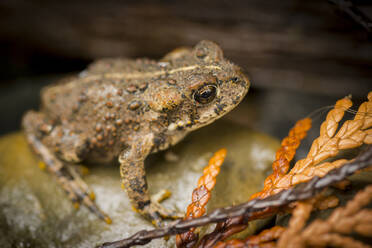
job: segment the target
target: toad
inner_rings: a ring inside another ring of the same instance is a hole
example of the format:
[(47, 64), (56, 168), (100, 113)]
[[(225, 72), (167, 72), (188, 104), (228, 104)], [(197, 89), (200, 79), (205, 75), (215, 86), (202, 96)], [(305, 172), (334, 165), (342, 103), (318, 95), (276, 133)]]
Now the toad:
[(94, 194), (83, 180), (78, 172), (76, 164), (93, 162), (103, 164), (115, 160), (119, 160), (121, 180), (134, 209), (158, 225), (163, 218), (175, 216), (174, 212), (166, 209), (157, 202), (151, 201), (148, 191), (144, 161), (149, 154), (166, 149), (180, 141), (189, 133), (213, 122), (234, 108), (246, 96), (250, 82), (238, 66), (226, 60), (220, 47), (211, 41), (201, 41), (193, 48), (176, 49), (159, 61), (144, 59), (131, 60), (122, 58), (111, 58), (99, 60), (75, 77), (66, 79), (44, 88), (41, 93), (41, 106), (39, 111), (29, 111), (24, 115), (22, 124), (27, 140), (43, 162), (48, 171), (54, 176), (72, 201), (77, 205), (82, 204), (100, 218), (110, 223), (110, 219), (95, 203)]

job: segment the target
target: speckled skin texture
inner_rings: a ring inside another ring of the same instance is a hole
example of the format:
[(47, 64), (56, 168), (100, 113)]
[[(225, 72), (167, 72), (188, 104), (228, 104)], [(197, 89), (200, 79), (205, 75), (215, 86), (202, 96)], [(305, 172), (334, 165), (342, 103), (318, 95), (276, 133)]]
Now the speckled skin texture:
[(144, 161), (148, 154), (165, 149), (177, 143), (188, 133), (212, 122), (231, 110), (242, 100), (249, 88), (249, 81), (239, 67), (224, 59), (222, 51), (218, 45), (209, 41), (201, 41), (192, 49), (178, 49), (168, 54), (160, 61), (145, 59), (130, 60), (124, 59), (103, 59), (92, 64), (78, 76), (47, 87), (42, 92), (42, 105), (39, 112), (30, 111), (24, 116), (23, 126), (29, 142), (45, 163), (48, 170), (57, 176), (58, 180), (73, 201), (84, 204), (100, 217), (107, 220), (107, 216), (95, 205), (92, 194), (71, 165), (85, 161), (104, 164), (118, 158), (120, 165), (120, 171), (122, 182), (135, 209), (155, 222), (159, 222), (161, 217), (168, 217), (174, 215), (159, 204), (150, 200), (144, 167)]

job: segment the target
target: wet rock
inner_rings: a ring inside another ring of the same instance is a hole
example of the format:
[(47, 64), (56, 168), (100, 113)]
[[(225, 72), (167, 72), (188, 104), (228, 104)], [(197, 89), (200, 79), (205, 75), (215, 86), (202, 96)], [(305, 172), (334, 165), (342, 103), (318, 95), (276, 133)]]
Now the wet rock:
[[(120, 186), (119, 168), (115, 166), (96, 166), (90, 167), (90, 173), (84, 178), (95, 192), (98, 204), (113, 220), (113, 224), (109, 225), (99, 220), (84, 208), (75, 210), (63, 191), (49, 174), (38, 169), (38, 160), (30, 150), (21, 133), (13, 133), (0, 138), (0, 247), (92, 247), (100, 243), (126, 237), (135, 232), (144, 228), (151, 229), (152, 225), (132, 210), (127, 197)], [(162, 203), (167, 207), (184, 211), (191, 198), (191, 193), (211, 155), (217, 150), (223, 147), (227, 148), (227, 158), (221, 169), (208, 209), (240, 203), (247, 200), (250, 195), (261, 188), (275, 155), (275, 151), (279, 144), (277, 140), (247, 128), (224, 121), (220, 121), (212, 125), (194, 132), (179, 144), (168, 151), (150, 156), (146, 161), (150, 191), (153, 194), (163, 189), (168, 189), (174, 194)], [(152, 242), (145, 247), (171, 247), (175, 245), (172, 237), (168, 242), (161, 239)], [(253, 222), (250, 226), (249, 231), (253, 231), (260, 226), (259, 222)]]

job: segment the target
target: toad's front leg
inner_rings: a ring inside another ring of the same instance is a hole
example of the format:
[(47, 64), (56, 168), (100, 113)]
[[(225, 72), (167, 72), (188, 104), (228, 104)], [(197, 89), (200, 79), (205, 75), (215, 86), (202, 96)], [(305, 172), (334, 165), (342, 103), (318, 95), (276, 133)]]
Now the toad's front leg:
[(150, 153), (153, 146), (153, 135), (150, 134), (133, 143), (131, 147), (122, 152), (119, 157), (121, 178), (123, 186), (124, 186), (134, 208), (141, 214), (152, 221), (153, 224), (158, 225), (160, 224), (162, 218), (177, 218), (179, 215), (162, 207), (158, 202), (151, 201), (148, 191), (148, 187), (144, 165), (144, 161), (148, 154)]

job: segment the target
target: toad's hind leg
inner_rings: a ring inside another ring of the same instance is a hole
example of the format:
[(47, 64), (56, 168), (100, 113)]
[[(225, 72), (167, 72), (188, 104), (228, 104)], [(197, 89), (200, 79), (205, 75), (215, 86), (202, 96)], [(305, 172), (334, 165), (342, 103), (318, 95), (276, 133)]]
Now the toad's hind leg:
[(67, 163), (61, 160), (53, 153), (41, 142), (40, 137), (41, 132), (48, 130), (47, 124), (43, 121), (42, 114), (37, 112), (30, 111), (25, 116), (23, 120), (23, 126), (25, 130), (27, 140), (45, 164), (47, 170), (52, 174), (56, 176), (57, 180), (74, 204), (75, 207), (78, 207), (80, 203), (87, 207), (92, 212), (101, 219), (111, 224), (111, 219), (101, 210), (99, 208), (94, 201), (94, 195), (87, 185), (82, 179), (80, 175), (73, 165)]

